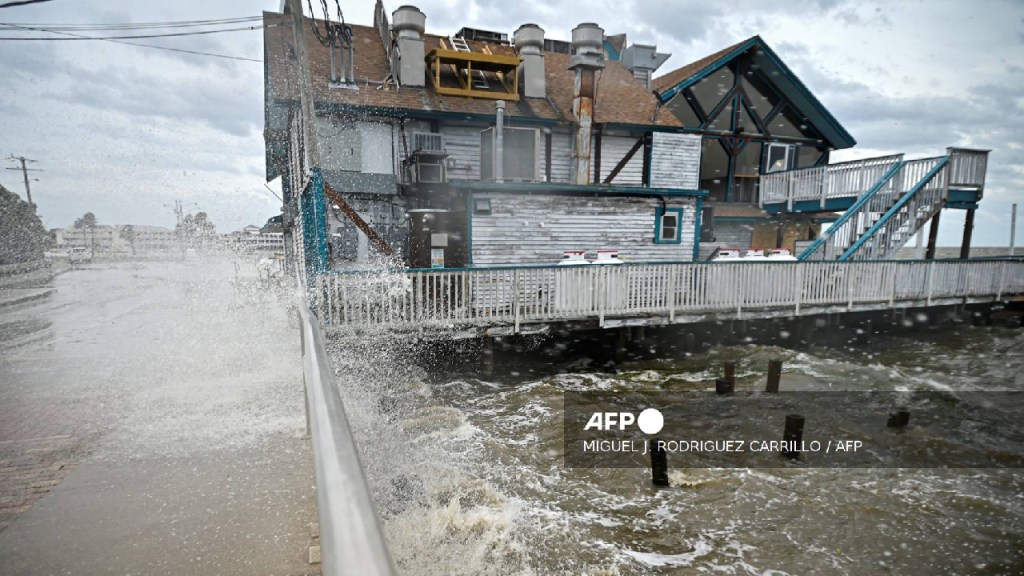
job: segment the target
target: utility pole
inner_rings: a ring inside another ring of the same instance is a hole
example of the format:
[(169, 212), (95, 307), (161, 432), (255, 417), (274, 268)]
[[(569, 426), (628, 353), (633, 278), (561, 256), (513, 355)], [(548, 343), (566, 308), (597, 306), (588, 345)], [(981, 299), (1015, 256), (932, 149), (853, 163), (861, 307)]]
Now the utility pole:
[[(21, 165), (20, 169), (23, 173), (24, 181), (26, 192), (27, 200), (30, 205), (33, 205), (30, 189), (29, 178), (27, 172), (32, 171), (44, 171), (40, 169), (30, 169), (25, 165), (28, 163), (36, 163), (36, 160), (28, 159), (23, 156), (17, 157), (12, 154), (7, 160), (20, 161)], [(19, 168), (6, 168), (9, 170), (19, 170)]]

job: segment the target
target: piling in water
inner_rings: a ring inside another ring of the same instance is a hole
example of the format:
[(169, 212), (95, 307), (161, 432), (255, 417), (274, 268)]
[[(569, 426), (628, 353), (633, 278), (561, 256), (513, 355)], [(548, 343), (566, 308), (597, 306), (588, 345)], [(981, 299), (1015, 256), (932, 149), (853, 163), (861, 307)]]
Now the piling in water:
[(786, 444), (786, 449), (782, 451), (782, 455), (791, 460), (795, 460), (799, 459), (799, 450), (794, 450), (789, 448), (798, 448), (802, 442), (802, 435), (805, 419), (802, 415), (791, 414), (786, 416), (783, 439)]
[(660, 487), (665, 487), (669, 486), (667, 459), (667, 454), (662, 445), (659, 438), (653, 438), (651, 441), (650, 455), (651, 453), (652, 481), (653, 485)]
[(888, 428), (903, 428), (907, 426), (909, 422), (910, 413), (906, 410), (899, 410), (889, 414), (887, 425)]
[(778, 360), (770, 360), (769, 362), (766, 387), (766, 392), (773, 393), (777, 393), (779, 389), (780, 380), (782, 368), (782, 361)]
[(482, 365), (482, 369), (486, 377), (490, 378), (493, 376), (494, 368), (494, 361), (493, 338), (490, 336), (483, 336)]
[(732, 381), (725, 379), (716, 379), (716, 394), (721, 395), (726, 395), (734, 393), (734, 386)]
[(732, 389), (736, 388), (735, 387), (735, 363), (731, 362), (723, 362), (723, 372), (724, 374), (723, 378), (729, 382)]

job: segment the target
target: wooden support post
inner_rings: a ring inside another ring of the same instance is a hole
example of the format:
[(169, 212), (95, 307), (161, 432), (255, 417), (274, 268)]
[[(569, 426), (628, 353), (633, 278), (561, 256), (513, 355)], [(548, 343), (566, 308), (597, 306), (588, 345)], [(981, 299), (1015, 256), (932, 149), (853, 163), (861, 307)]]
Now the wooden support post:
[(735, 387), (735, 363), (731, 362), (723, 362), (723, 378), (728, 381), (733, 388)]
[(485, 335), (482, 343), (483, 347), (482, 352), (482, 366), (485, 377), (492, 377), (494, 372), (494, 360), (493, 337)]
[(869, 344), (873, 330), (872, 322), (871, 320), (865, 320), (862, 324), (861, 328), (858, 328), (856, 339), (857, 344), (864, 345)]
[(716, 395), (731, 395), (734, 391), (734, 387), (733, 383), (729, 380), (725, 379), (716, 379)]
[(960, 255), (960, 259), (968, 259), (970, 254), (971, 241), (974, 222), (975, 210), (970, 208), (967, 212), (965, 219), (963, 237)]
[(802, 434), (805, 422), (805, 418), (801, 415), (791, 414), (786, 416), (783, 440), (786, 444), (781, 454), (791, 460), (798, 460), (800, 456), (800, 449), (802, 442)]
[(687, 352), (696, 352), (697, 345), (696, 344), (696, 337), (694, 333), (688, 332), (685, 336), (685, 348)]
[(766, 392), (773, 393), (778, 393), (779, 389), (782, 367), (782, 361), (778, 360), (770, 360), (769, 362), (766, 387)]
[(650, 447), (652, 474), (652, 482), (654, 486), (663, 487), (669, 486), (667, 462), (667, 455), (662, 442), (659, 438), (652, 438)]
[(941, 210), (935, 214), (932, 219), (929, 231), (929, 237), (925, 257), (926, 259), (930, 260), (935, 258), (936, 245), (940, 221)]
[(620, 327), (618, 331), (615, 348), (614, 349), (614, 359), (616, 363), (620, 362), (624, 359), (626, 348), (627, 339), (629, 334), (629, 327)]
[(908, 410), (898, 410), (898, 411), (890, 413), (888, 418), (887, 425), (888, 428), (903, 428), (908, 426), (910, 414)]

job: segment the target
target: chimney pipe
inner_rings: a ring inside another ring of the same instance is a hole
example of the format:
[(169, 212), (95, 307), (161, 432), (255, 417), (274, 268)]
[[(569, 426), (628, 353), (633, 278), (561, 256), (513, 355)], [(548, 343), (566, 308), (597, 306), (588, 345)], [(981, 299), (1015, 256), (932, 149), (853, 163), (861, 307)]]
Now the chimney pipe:
[(503, 183), (503, 177), (504, 152), (503, 141), (504, 122), (505, 108), (505, 100), (497, 100), (496, 105), (496, 120), (495, 131), (494, 160), (493, 164), (494, 168), (494, 178), (496, 183)]
[(412, 86), (425, 86), (425, 78), (424, 43), (423, 36), (425, 29), (425, 14), (414, 6), (404, 5), (395, 10), (392, 15), (392, 30), (396, 36), (396, 41), (400, 57), (398, 64), (398, 70), (392, 70), (396, 75), (401, 85)]
[(520, 67), (524, 96), (532, 98), (541, 98), (546, 97), (546, 78), (545, 63), (543, 51), (544, 39), (544, 30), (535, 24), (524, 24), (517, 29), (513, 36), (513, 42), (522, 60)]
[(604, 30), (597, 25), (592, 23), (582, 23), (572, 30), (572, 46), (575, 53), (571, 58), (569, 68), (575, 72), (573, 112), (576, 123), (574, 181), (578, 185), (589, 185), (591, 173), (591, 135), (596, 94), (596, 71), (604, 67), (603, 56)]

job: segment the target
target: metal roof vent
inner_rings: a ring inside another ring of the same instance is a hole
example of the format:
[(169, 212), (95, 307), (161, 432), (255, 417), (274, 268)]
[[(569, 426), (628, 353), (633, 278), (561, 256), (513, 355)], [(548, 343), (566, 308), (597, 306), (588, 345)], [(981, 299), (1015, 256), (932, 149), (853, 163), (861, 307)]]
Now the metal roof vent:
[(520, 69), (523, 80), (524, 96), (542, 98), (546, 96), (546, 76), (544, 55), (542, 51), (545, 41), (544, 30), (535, 24), (524, 24), (515, 31), (513, 40), (522, 62)]
[(424, 86), (426, 68), (423, 35), (425, 31), (425, 14), (414, 6), (404, 5), (395, 10), (392, 15), (392, 30), (395, 35), (398, 54), (395, 72), (401, 85), (412, 86)]

